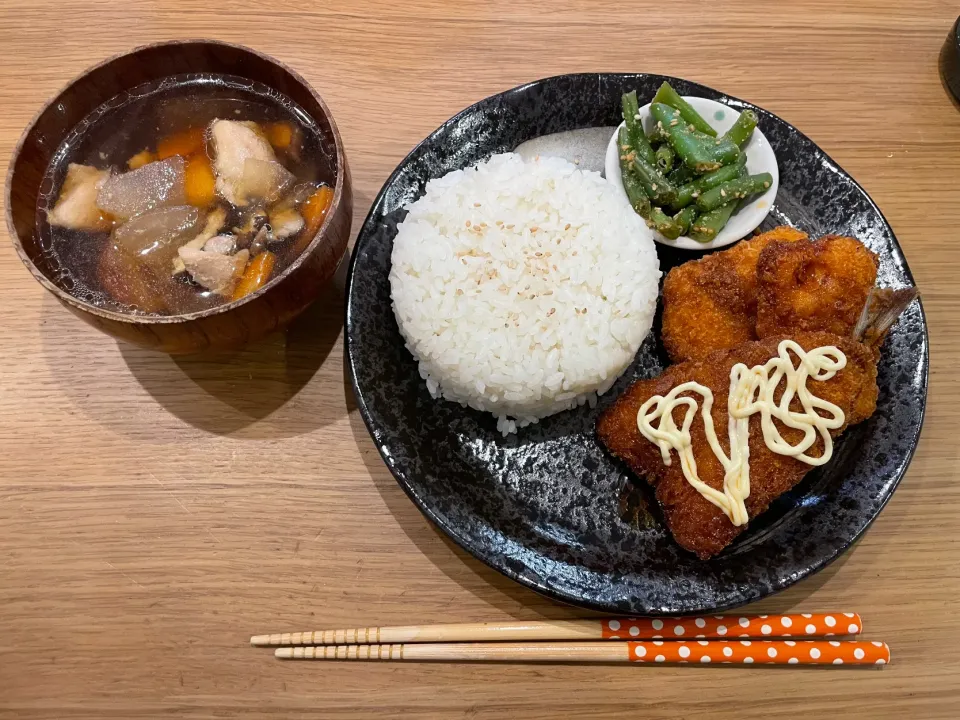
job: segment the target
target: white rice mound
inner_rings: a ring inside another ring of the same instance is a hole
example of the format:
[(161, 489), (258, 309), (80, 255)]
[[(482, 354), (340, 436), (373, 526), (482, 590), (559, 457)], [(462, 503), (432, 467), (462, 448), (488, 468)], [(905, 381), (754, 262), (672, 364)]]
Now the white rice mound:
[(409, 205), (394, 242), (390, 280), (393, 309), (406, 345), (416, 360), (431, 395), (497, 415), (499, 430), (505, 435), (549, 415), (596, 400), (629, 365), (652, 325), (658, 294), (659, 264), (651, 231), (618, 192), (596, 172), (582, 171), (564, 159), (544, 157), (527, 162), (510, 152), (428, 182), (424, 196)]

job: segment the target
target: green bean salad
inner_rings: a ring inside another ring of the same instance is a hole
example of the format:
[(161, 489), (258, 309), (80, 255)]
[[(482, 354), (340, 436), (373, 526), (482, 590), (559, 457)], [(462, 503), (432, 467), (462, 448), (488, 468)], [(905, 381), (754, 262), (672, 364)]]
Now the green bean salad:
[(727, 223), (741, 201), (770, 187), (774, 179), (769, 173), (747, 174), (745, 148), (757, 124), (757, 115), (749, 109), (741, 113), (732, 127), (722, 137), (665, 81), (653, 99), (650, 109), (654, 124), (650, 132), (645, 133), (641, 119), (636, 91), (622, 95), (623, 124), (618, 133), (618, 148), (622, 181), (631, 206), (654, 229), (667, 239), (675, 239), (683, 235), (704, 243), (712, 241)]

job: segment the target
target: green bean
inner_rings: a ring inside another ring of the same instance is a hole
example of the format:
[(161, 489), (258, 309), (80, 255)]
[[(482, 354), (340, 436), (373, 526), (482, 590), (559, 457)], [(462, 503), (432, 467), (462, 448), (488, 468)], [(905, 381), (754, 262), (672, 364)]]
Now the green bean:
[(722, 136), (736, 143), (742, 149), (749, 140), (753, 132), (757, 125), (758, 119), (755, 113), (751, 110), (747, 109), (739, 115), (733, 126)]
[(667, 142), (668, 136), (665, 132), (661, 132), (659, 124), (655, 122), (652, 125), (650, 130), (645, 133), (651, 145), (654, 145), (658, 143)]
[(626, 160), (634, 150), (629, 142), (628, 133), (626, 127), (621, 127), (618, 134), (618, 138), (621, 176), (625, 192), (633, 210), (643, 217), (648, 217), (650, 212), (650, 201), (642, 185), (631, 169), (631, 162)]
[[(746, 153), (742, 153), (735, 162), (719, 169), (703, 175), (699, 178), (701, 189), (708, 190), (722, 183), (739, 176), (737, 173), (742, 172), (745, 168), (747, 159)], [(727, 168), (736, 169), (736, 174)]]
[(737, 159), (732, 164), (736, 165), (742, 168), (745, 167), (748, 159), (748, 156), (746, 152), (741, 152)]
[(673, 221), (681, 227), (681, 235), (686, 235), (697, 216), (697, 209), (693, 206), (688, 206), (681, 210), (673, 216)]
[(668, 143), (664, 143), (655, 150), (655, 154), (657, 165), (661, 172), (668, 173), (673, 167), (675, 159), (675, 153), (672, 148)]
[(699, 173), (712, 171), (736, 161), (741, 154), (738, 146), (730, 140), (725, 138), (713, 140), (697, 134), (682, 121), (679, 111), (661, 103), (652, 103), (651, 113), (661, 127), (668, 133), (671, 146), (688, 167)]
[(668, 83), (664, 81), (654, 97), (653, 102), (667, 105), (678, 110), (683, 119), (689, 124), (693, 125), (695, 129), (711, 137), (716, 137), (717, 133), (697, 111), (674, 90)]
[(677, 198), (670, 209), (679, 210), (691, 205), (696, 199), (700, 193), (697, 180), (680, 186), (677, 190)]
[(651, 208), (651, 203), (639, 181), (629, 169), (621, 168), (621, 172), (623, 184), (632, 208), (640, 216), (645, 218), (649, 217)]
[(632, 140), (632, 136), (629, 131), (629, 127), (625, 126), (618, 131), (618, 149), (621, 167), (621, 175), (624, 180), (624, 187), (628, 194), (631, 204), (638, 213), (646, 217), (649, 211), (639, 198), (630, 197), (630, 191), (635, 186), (624, 174), (625, 170), (633, 180), (639, 183), (648, 199), (652, 200), (661, 205), (669, 205), (676, 197), (676, 187), (663, 176), (653, 164), (649, 163), (636, 152)]
[(719, 185), (699, 195), (697, 199), (697, 207), (704, 212), (708, 212), (734, 200), (740, 200), (754, 194), (762, 192), (769, 188), (772, 183), (772, 177), (768, 172), (743, 178), (739, 178)]
[(647, 195), (654, 204), (660, 206), (668, 206), (676, 201), (677, 191), (676, 186), (669, 182), (655, 166), (648, 163), (635, 153), (632, 162), (632, 170), (640, 181)]
[(699, 242), (705, 243), (713, 241), (726, 224), (738, 205), (738, 201), (732, 201), (700, 216), (691, 226), (688, 233), (689, 237)]
[(662, 209), (654, 205), (651, 209), (650, 217), (647, 222), (650, 227), (654, 229), (666, 238), (672, 240), (678, 238), (681, 234), (681, 226), (672, 218), (664, 213)]
[(677, 190), (677, 199), (671, 207), (677, 211), (689, 205), (703, 192), (726, 182), (737, 179), (745, 168), (746, 154), (742, 154), (734, 164), (725, 166), (699, 177), (688, 183), (681, 185)]
[(688, 168), (684, 163), (675, 164), (675, 166), (671, 172), (667, 175), (667, 179), (678, 186), (693, 180), (696, 176), (692, 169)]
[(630, 140), (630, 144), (633, 148), (647, 163), (652, 164), (656, 162), (654, 152), (643, 130), (643, 126), (639, 120), (639, 109), (636, 91), (629, 92), (622, 95), (622, 111), (624, 120)]
[(618, 133), (617, 137), (618, 141), (618, 153), (622, 166), (625, 160), (625, 156), (632, 152), (633, 146), (629, 137), (629, 132), (625, 126), (623, 126), (618, 129)]

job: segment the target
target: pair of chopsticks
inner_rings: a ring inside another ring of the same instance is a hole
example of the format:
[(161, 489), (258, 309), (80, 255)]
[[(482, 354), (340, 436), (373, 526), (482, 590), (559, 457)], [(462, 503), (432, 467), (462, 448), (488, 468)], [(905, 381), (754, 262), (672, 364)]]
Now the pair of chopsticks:
[(860, 616), (854, 613), (823, 613), (819, 614), (744, 615), (671, 618), (629, 618), (507, 623), (474, 623), (341, 629), (252, 636), (250, 643), (255, 646), (276, 646), (275, 657), (283, 659), (481, 662), (584, 662), (693, 663), (862, 666), (887, 664), (891, 655), (886, 643), (854, 640), (826, 640), (832, 636), (857, 636), (863, 628)]

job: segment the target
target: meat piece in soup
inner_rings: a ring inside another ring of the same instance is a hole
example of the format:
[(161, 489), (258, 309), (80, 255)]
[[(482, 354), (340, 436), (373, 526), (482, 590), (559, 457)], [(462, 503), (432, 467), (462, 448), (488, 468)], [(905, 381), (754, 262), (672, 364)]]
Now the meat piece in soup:
[(205, 242), (202, 249), (209, 252), (217, 253), (227, 255), (233, 255), (237, 250), (237, 245), (236, 238), (231, 235), (218, 235)]
[(218, 294), (228, 297), (232, 295), (235, 286), (244, 272), (250, 251), (242, 250), (233, 255), (229, 255), (205, 250), (198, 250), (191, 248), (180, 248), (179, 253), (187, 271), (197, 283)]
[(97, 204), (97, 199), (100, 189), (109, 176), (109, 172), (88, 166), (70, 163), (57, 203), (47, 214), (48, 222), (52, 225), (77, 230), (102, 231), (111, 229), (111, 220)]
[(215, 156), (214, 166), (217, 190), (227, 201), (236, 206), (246, 206), (249, 200), (244, 179), (247, 162), (252, 160), (262, 163), (275, 162), (276, 157), (269, 143), (252, 123), (223, 120), (217, 120), (212, 123), (211, 134)]
[[(183, 245), (182, 247), (188, 247), (196, 249), (202, 249), (208, 241), (219, 233), (226, 223), (227, 213), (225, 209), (221, 207), (217, 207), (208, 214), (203, 228), (194, 238)], [(173, 269), (171, 274), (177, 274), (185, 271), (185, 267), (178, 254), (172, 261)]]

